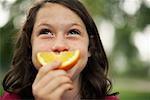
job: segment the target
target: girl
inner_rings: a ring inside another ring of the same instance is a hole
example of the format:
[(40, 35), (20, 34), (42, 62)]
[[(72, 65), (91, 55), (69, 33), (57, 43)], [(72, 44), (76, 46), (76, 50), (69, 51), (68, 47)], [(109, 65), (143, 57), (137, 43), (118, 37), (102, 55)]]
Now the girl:
[[(16, 47), (14, 54), (10, 71), (8, 72), (3, 81), (3, 87), (6, 92), (2, 98), (8, 100), (9, 98), (18, 99), (24, 99), (47, 100), (68, 100), (91, 99), (117, 100), (117, 97), (110, 93), (112, 85), (107, 77), (108, 69), (108, 62), (98, 33), (97, 28), (93, 20), (83, 5), (77, 0), (46, 0), (41, 2), (40, 2), (30, 9), (27, 19), (24, 25), (20, 35), (17, 40)], [(51, 51), (59, 53), (65, 51), (75, 50), (74, 49), (80, 50), (80, 57), (78, 61), (74, 67), (67, 71), (61, 70), (54, 70), (61, 64), (59, 60), (54, 62), (42, 67), (37, 60), (36, 57), (37, 52), (46, 51)]]

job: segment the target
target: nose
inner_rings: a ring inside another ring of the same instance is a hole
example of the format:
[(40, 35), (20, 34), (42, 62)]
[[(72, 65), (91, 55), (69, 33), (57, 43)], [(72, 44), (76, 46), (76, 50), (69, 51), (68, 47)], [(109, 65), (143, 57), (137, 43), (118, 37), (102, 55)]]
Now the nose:
[(58, 37), (52, 42), (54, 42), (52, 48), (53, 53), (54, 52), (58, 52), (59, 54), (59, 52), (68, 51), (69, 49), (69, 48), (66, 41), (63, 37)]

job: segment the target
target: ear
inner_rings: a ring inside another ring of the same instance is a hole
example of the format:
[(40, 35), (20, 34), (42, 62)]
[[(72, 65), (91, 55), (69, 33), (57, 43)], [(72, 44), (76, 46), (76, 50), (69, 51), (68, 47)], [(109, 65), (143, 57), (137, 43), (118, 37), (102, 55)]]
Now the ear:
[(88, 51), (88, 57), (91, 57), (91, 53), (92, 52)]

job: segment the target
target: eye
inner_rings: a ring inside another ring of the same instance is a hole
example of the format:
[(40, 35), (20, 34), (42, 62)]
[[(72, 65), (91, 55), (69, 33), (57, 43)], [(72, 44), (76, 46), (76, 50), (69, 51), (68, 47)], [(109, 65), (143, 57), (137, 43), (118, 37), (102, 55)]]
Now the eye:
[(48, 29), (42, 29), (39, 34), (42, 35), (42, 34), (47, 35), (55, 35)]
[(80, 35), (80, 31), (76, 29), (73, 29), (69, 31), (68, 34), (69, 35)]

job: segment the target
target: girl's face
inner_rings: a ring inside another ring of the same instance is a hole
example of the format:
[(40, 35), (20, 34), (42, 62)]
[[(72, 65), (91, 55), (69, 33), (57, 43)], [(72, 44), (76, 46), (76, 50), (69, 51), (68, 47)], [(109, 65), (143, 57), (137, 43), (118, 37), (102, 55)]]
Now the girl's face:
[(67, 71), (70, 75), (73, 79), (74, 78), (79, 75), (82, 70), (86, 66), (89, 54), (88, 50), (89, 40), (85, 25), (84, 24), (79, 16), (75, 13), (69, 9), (61, 5), (57, 4), (47, 3), (41, 8), (37, 14), (35, 23), (33, 28), (32, 37), (31, 35), (32, 51), (32, 60), (34, 65), (36, 69), (39, 69), (41, 66), (37, 60), (36, 57), (37, 52), (46, 51), (60, 52), (64, 51), (68, 51), (76, 49), (80, 50), (80, 58), (75, 66), (71, 69)]

